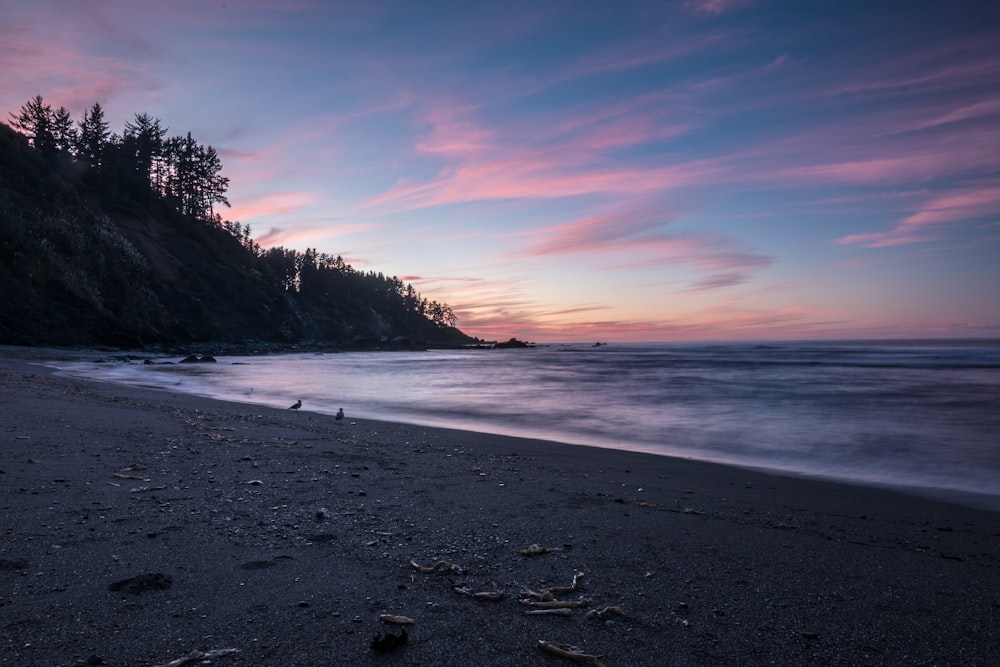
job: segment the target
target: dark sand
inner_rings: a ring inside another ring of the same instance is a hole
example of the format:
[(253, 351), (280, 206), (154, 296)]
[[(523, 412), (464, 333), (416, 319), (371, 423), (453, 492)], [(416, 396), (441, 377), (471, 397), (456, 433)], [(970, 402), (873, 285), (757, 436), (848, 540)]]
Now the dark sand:
[[(573, 665), (539, 650), (538, 639), (574, 645), (612, 665), (881, 665), (1000, 665), (1000, 514), (873, 489), (783, 477), (691, 461), (471, 433), (330, 417), (212, 401), (173, 393), (112, 386), (59, 377), (5, 350), (0, 356), (0, 662), (4, 665), (159, 665), (200, 649), (238, 649), (212, 663), (220, 665)], [(561, 599), (592, 598), (569, 616), (529, 616), (517, 597), (520, 590), (569, 585), (576, 571), (585, 573), (578, 590)], [(407, 645), (381, 655), (371, 652), (371, 639), (392, 628), (378, 619), (382, 612), (412, 617)], [(507, 594), (503, 601), (485, 601), (459, 595), (452, 586), (488, 592), (493, 581)], [(426, 566), (445, 559), (463, 571), (425, 574), (411, 568), (411, 560)], [(587, 609), (619, 606), (625, 614), (603, 621), (584, 617)], [(530, 544), (559, 549), (541, 556), (519, 555)]]

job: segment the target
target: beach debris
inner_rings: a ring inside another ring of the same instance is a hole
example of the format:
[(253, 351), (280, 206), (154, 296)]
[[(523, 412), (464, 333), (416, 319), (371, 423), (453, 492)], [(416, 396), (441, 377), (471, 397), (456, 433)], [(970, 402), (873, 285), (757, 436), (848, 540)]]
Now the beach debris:
[(162, 590), (169, 589), (172, 585), (172, 578), (168, 575), (160, 573), (145, 573), (133, 577), (118, 581), (108, 585), (107, 589), (112, 592), (123, 592), (131, 594), (139, 594), (151, 590)]
[(687, 514), (702, 515), (706, 515), (704, 511), (697, 510), (691, 507), (685, 507), (681, 512)]
[(572, 608), (564, 608), (540, 609), (533, 609), (525, 612), (526, 615), (541, 615), (564, 616), (571, 616), (573, 612)]
[(597, 609), (591, 609), (585, 614), (585, 618), (590, 619), (606, 620), (612, 616), (619, 615), (624, 615), (623, 610), (618, 606), (610, 606), (599, 610)]
[(493, 581), (491, 584), (491, 591), (474, 592), (466, 586), (453, 585), (453, 589), (456, 593), (477, 599), (495, 601), (503, 600), (505, 597), (505, 592)]
[(519, 554), (526, 556), (535, 556), (563, 550), (561, 548), (555, 547), (544, 547), (538, 544), (532, 544), (527, 547), (520, 549)]
[(137, 481), (149, 481), (149, 478), (141, 475), (127, 474), (122, 473), (118, 472), (114, 472), (111, 476), (117, 479)]
[(409, 565), (419, 572), (426, 573), (435, 573), (442, 572), (461, 573), (461, 569), (459, 566), (444, 560), (439, 561), (432, 566), (424, 566), (420, 565), (413, 560), (411, 560)]
[(518, 596), (523, 599), (532, 599), (538, 601), (549, 601), (554, 599), (556, 595), (575, 592), (577, 590), (580, 580), (585, 576), (583, 572), (577, 572), (573, 577), (571, 585), (565, 586), (554, 586), (535, 591), (524, 586)]
[(262, 481), (258, 479), (253, 479), (246, 482), (244, 483), (247, 485), (255, 486), (259, 486), (263, 485), (263, 481)]
[(592, 599), (581, 596), (575, 600), (567, 600), (545, 599), (541, 600), (529, 599), (521, 599), (520, 602), (525, 605), (540, 609), (553, 609), (564, 608), (571, 609), (585, 606), (591, 603)]
[(603, 667), (603, 664), (598, 656), (587, 654), (583, 652), (580, 648), (552, 641), (542, 640), (538, 640), (538, 648), (543, 651), (563, 658), (572, 661), (597, 667)]
[(148, 475), (138, 475), (134, 473), (143, 471), (147, 469), (145, 465), (136, 463), (124, 467), (112, 473), (113, 478), (126, 480), (149, 481)]
[(233, 648), (224, 649), (202, 650), (196, 649), (192, 651), (187, 655), (182, 657), (154, 667), (183, 667), (186, 665), (197, 663), (204, 664), (209, 663), (220, 658), (225, 657), (239, 653), (239, 649)]
[(385, 653), (396, 649), (406, 644), (408, 640), (408, 637), (405, 629), (401, 629), (398, 635), (388, 632), (384, 634), (378, 633), (374, 636), (370, 645), (371, 650), (380, 653)]
[(156, 491), (163, 490), (167, 488), (166, 486), (141, 486), (130, 489), (130, 493), (139, 493)]
[(379, 617), (380, 620), (386, 623), (400, 625), (411, 625), (415, 622), (413, 619), (406, 616), (387, 614), (381, 614)]

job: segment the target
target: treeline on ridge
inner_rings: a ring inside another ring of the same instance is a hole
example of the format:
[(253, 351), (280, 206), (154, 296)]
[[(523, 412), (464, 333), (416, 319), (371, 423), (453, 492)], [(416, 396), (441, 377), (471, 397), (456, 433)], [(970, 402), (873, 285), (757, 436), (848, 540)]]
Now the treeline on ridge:
[(338, 256), (276, 247), (264, 249), (253, 239), (249, 226), (221, 218), (215, 207), (230, 205), (226, 198), (229, 182), (216, 149), (200, 145), (190, 134), (170, 137), (159, 119), (137, 113), (120, 133), (111, 132), (99, 103), (89, 108), (75, 125), (65, 107), (54, 110), (38, 95), (10, 116), (10, 126), (0, 125), (0, 342), (75, 344), (260, 340), (290, 342), (309, 340), (346, 345), (369, 345), (397, 341), (434, 344), (456, 344), (472, 341), (455, 328), (456, 316), (446, 304), (428, 300), (397, 277), (356, 270)]

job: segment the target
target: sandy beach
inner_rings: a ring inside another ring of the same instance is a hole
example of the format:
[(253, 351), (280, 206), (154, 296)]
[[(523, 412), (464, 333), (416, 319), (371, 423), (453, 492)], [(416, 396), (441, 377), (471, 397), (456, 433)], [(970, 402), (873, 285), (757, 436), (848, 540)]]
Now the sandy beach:
[[(199, 654), (217, 665), (568, 665), (579, 664), (630, 665), (995, 665), (1000, 654), (1000, 514), (872, 488), (779, 476), (680, 459), (464, 432), (320, 415), (221, 402), (167, 392), (101, 384), (56, 375), (24, 353), (0, 353), (0, 665), (191, 665)], [(577, 662), (542, 648), (578, 648)], [(408, 618), (412, 624), (388, 623), (383, 615)]]

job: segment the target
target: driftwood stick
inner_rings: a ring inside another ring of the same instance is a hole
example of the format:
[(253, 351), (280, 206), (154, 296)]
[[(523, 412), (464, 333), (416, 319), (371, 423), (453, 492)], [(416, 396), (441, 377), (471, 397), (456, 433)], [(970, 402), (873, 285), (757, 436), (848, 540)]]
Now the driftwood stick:
[(499, 588), (496, 582), (491, 582), (491, 591), (474, 592), (466, 586), (453, 586), (453, 590), (460, 594), (477, 599), (495, 601), (503, 600), (505, 596), (505, 592)]
[(531, 599), (541, 601), (553, 600), (554, 596), (553, 594), (544, 590), (542, 591), (535, 591), (523, 586), (518, 596), (523, 599)]
[(568, 616), (572, 615), (573, 611), (571, 608), (562, 607), (564, 608), (546, 608), (529, 610), (524, 613), (527, 615), (541, 615), (564, 616)]
[(539, 649), (557, 656), (576, 662), (589, 665), (593, 667), (603, 667), (603, 664), (597, 656), (586, 654), (579, 648), (551, 641), (539, 640), (538, 645)]
[(620, 606), (610, 606), (599, 610), (597, 609), (591, 609), (585, 614), (585, 618), (589, 619), (596, 618), (600, 620), (605, 620), (610, 617), (616, 615), (625, 615)]
[(521, 600), (521, 603), (538, 609), (552, 609), (565, 608), (569, 609), (581, 607), (588, 605), (593, 600), (582, 596), (575, 600)]
[(412, 625), (415, 621), (411, 618), (405, 616), (388, 614), (381, 614), (378, 619), (386, 623), (401, 625)]
[(535, 556), (558, 551), (561, 551), (561, 548), (553, 547), (544, 547), (538, 544), (531, 544), (529, 546), (519, 550), (519, 554), (527, 556)]
[(443, 560), (439, 561), (432, 566), (423, 566), (411, 560), (409, 565), (419, 572), (428, 573), (448, 572), (457, 573), (461, 573), (461, 569), (459, 566)]
[(231, 648), (229, 649), (217, 649), (206, 651), (198, 650), (194, 650), (187, 655), (155, 667), (183, 667), (190, 664), (204, 662), (210, 662), (219, 658), (239, 653), (239, 649)]
[(542, 589), (542, 593), (548, 593), (553, 595), (576, 592), (579, 581), (585, 576), (583, 572), (577, 572), (574, 576), (571, 585), (567, 586), (555, 586)]

